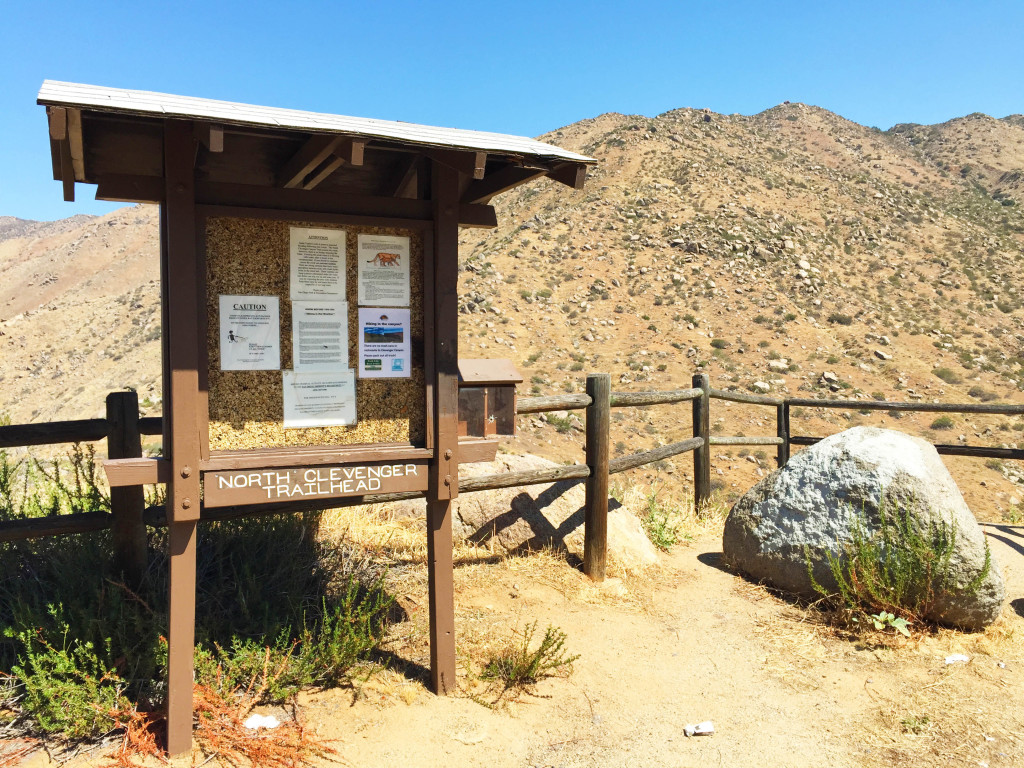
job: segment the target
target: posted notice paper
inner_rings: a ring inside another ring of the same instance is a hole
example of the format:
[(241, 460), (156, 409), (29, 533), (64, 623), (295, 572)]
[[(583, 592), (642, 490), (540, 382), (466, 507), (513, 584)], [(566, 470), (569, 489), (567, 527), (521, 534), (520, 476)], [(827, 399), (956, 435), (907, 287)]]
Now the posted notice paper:
[(290, 227), (290, 299), (295, 300), (310, 300), (321, 299), (345, 301), (346, 277), (346, 233), (342, 230)]
[(357, 238), (358, 246), (358, 301), (360, 305), (409, 307), (410, 303), (410, 238), (401, 236), (371, 235), (360, 234)]
[(348, 355), (348, 303), (343, 301), (292, 301), (292, 347), (293, 367), (296, 371), (319, 372), (347, 370), (349, 366)]
[(280, 370), (280, 329), (279, 298), (275, 296), (257, 296), (219, 295), (219, 301), (221, 370)]
[(350, 369), (328, 373), (312, 373), (286, 370), (282, 371), (283, 383), (284, 429), (351, 425), (356, 423), (355, 373)]
[(359, 361), (359, 378), (406, 378), (410, 376), (410, 310), (390, 308), (364, 308), (360, 307), (358, 311), (359, 325), (358, 331)]

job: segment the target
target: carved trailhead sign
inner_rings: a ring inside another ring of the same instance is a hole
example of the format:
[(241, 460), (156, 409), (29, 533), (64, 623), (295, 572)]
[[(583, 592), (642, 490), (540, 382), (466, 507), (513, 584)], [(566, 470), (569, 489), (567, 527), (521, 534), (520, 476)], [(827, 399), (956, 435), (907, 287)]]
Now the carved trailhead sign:
[(414, 491), (425, 491), (427, 487), (427, 461), (377, 462), (359, 465), (347, 464), (343, 465), (209, 472), (204, 474), (204, 502), (207, 507), (213, 507), (311, 499), (324, 499)]

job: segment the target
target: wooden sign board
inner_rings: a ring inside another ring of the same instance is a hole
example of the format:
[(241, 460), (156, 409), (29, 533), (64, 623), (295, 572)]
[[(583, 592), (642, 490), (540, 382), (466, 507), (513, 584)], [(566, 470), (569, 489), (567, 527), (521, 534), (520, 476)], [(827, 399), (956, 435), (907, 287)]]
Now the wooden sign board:
[(427, 460), (371, 462), (361, 464), (328, 465), (206, 472), (204, 476), (204, 506), (216, 507), (314, 499), (323, 499), (427, 490)]

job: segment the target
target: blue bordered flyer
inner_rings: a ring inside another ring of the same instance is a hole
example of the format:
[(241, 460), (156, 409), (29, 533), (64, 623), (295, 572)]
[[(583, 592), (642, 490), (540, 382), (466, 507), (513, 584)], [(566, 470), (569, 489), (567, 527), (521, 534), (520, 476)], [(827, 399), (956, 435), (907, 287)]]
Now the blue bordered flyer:
[(410, 378), (411, 359), (410, 350), (410, 310), (406, 308), (372, 308), (360, 307), (358, 311), (358, 333), (359, 365), (358, 374), (360, 378)]

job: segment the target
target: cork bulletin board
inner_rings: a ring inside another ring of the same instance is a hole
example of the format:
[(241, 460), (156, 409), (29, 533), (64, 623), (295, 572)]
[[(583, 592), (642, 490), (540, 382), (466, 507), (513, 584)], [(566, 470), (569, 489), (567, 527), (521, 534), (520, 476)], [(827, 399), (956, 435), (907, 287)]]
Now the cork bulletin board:
[[(354, 445), (372, 443), (425, 444), (426, 410), (423, 340), (423, 245), (421, 231), (413, 229), (242, 218), (217, 217), (206, 220), (207, 299), (207, 330), (210, 449), (215, 451), (300, 446)], [(289, 299), (289, 234), (292, 226), (342, 230), (346, 232), (346, 292), (349, 316), (349, 366), (356, 368), (358, 315), (357, 235), (400, 235), (410, 238), (410, 304), (411, 366), (409, 378), (381, 379), (356, 379), (356, 425), (284, 429), (282, 378), (280, 370), (221, 371), (218, 296), (227, 295), (277, 296), (280, 300), (280, 368), (292, 369), (291, 303)]]

